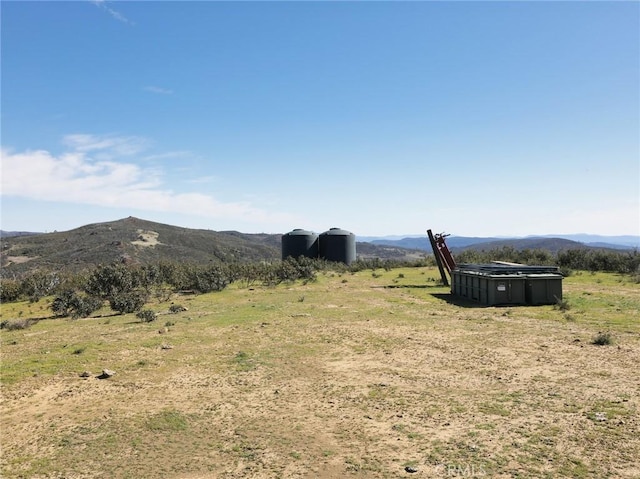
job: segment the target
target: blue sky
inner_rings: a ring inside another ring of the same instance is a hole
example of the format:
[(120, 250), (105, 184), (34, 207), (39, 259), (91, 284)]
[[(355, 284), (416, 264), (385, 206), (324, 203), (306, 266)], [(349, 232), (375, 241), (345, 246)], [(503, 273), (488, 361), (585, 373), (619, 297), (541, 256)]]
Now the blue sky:
[(1, 2), (2, 230), (54, 231), (131, 216), (185, 227), (275, 233), (303, 228), (319, 232), (338, 226), (362, 236), (420, 234), (429, 229), (465, 236), (594, 233), (640, 235), (640, 4), (636, 2), (103, 2)]

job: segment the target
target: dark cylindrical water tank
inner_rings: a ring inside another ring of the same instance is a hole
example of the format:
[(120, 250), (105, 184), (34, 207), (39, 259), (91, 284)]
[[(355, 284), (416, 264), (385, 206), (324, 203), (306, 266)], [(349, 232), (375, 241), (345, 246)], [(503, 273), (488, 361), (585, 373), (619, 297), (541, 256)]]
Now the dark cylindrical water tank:
[(289, 257), (297, 258), (301, 256), (312, 258), (318, 258), (319, 248), (318, 235), (313, 232), (300, 229), (294, 229), (294, 230), (282, 236), (282, 258), (283, 260)]
[(342, 262), (348, 265), (356, 260), (356, 238), (354, 234), (348, 231), (337, 228), (333, 228), (321, 234), (319, 238), (319, 250), (320, 258), (330, 261)]

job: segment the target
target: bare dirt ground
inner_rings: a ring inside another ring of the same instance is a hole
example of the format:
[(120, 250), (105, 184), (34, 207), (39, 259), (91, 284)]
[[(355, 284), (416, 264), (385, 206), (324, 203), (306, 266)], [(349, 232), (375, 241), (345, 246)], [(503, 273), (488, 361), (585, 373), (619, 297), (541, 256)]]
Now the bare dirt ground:
[(158, 238), (160, 234), (154, 231), (150, 231), (138, 230), (139, 235), (137, 240), (131, 242), (131, 244), (139, 246), (146, 247), (154, 246), (160, 244)]
[(20, 264), (25, 263), (33, 259), (34, 259), (34, 257), (24, 256), (6, 256), (6, 263), (7, 265), (12, 264)]
[[(106, 316), (79, 321), (44, 320), (24, 331), (2, 331), (2, 478), (317, 478), (480, 477), (503, 478), (640, 478), (640, 418), (638, 411), (640, 349), (639, 328), (640, 286), (606, 277), (565, 279), (565, 296), (572, 308), (562, 312), (550, 306), (481, 308), (447, 302), (447, 290), (428, 280), (435, 271), (408, 270), (321, 277), (317, 283), (263, 288), (231, 287), (221, 293), (176, 299), (190, 308), (186, 313), (162, 316), (152, 324), (138, 323), (134, 316)], [(614, 344), (599, 347), (591, 343), (595, 334), (609, 330)], [(96, 379), (103, 367), (117, 371), (110, 379)], [(85, 369), (93, 372), (89, 378), (78, 377)], [(16, 311), (4, 309), (3, 319)]]

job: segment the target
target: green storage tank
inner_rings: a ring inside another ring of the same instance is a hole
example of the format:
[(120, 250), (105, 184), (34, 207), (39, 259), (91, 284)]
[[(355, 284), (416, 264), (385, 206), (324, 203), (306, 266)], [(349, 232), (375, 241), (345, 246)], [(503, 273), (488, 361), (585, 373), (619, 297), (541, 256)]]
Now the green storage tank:
[(333, 228), (321, 234), (319, 238), (319, 257), (328, 261), (341, 262), (348, 265), (356, 260), (356, 238), (354, 234), (348, 231), (337, 228)]
[(300, 229), (295, 229), (292, 231), (287, 233), (282, 236), (282, 258), (283, 260), (289, 257), (297, 258), (299, 257), (318, 258), (319, 250), (319, 246), (318, 235), (313, 232)]

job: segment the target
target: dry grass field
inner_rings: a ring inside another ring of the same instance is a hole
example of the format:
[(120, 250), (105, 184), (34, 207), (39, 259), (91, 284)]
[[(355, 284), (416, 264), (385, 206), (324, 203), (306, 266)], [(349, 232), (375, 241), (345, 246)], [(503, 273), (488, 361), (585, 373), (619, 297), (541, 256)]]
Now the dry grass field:
[[(189, 310), (175, 314), (162, 314), (152, 323), (142, 323), (133, 315), (114, 315), (106, 309), (86, 320), (49, 319), (48, 301), (2, 305), (2, 320), (42, 318), (27, 329), (0, 330), (2, 362), (1, 473), (2, 478), (403, 478), (487, 477), (492, 478), (640, 478), (640, 285), (620, 275), (583, 273), (564, 279), (565, 307), (478, 307), (450, 302), (447, 289), (436, 284), (437, 271), (425, 267), (322, 275), (313, 283), (250, 288), (233, 285), (219, 293), (171, 298)], [(612, 344), (593, 344), (600, 332), (608, 335)], [(166, 313), (171, 303), (149, 305), (156, 311)], [(116, 372), (108, 379), (96, 378), (105, 368)]]

